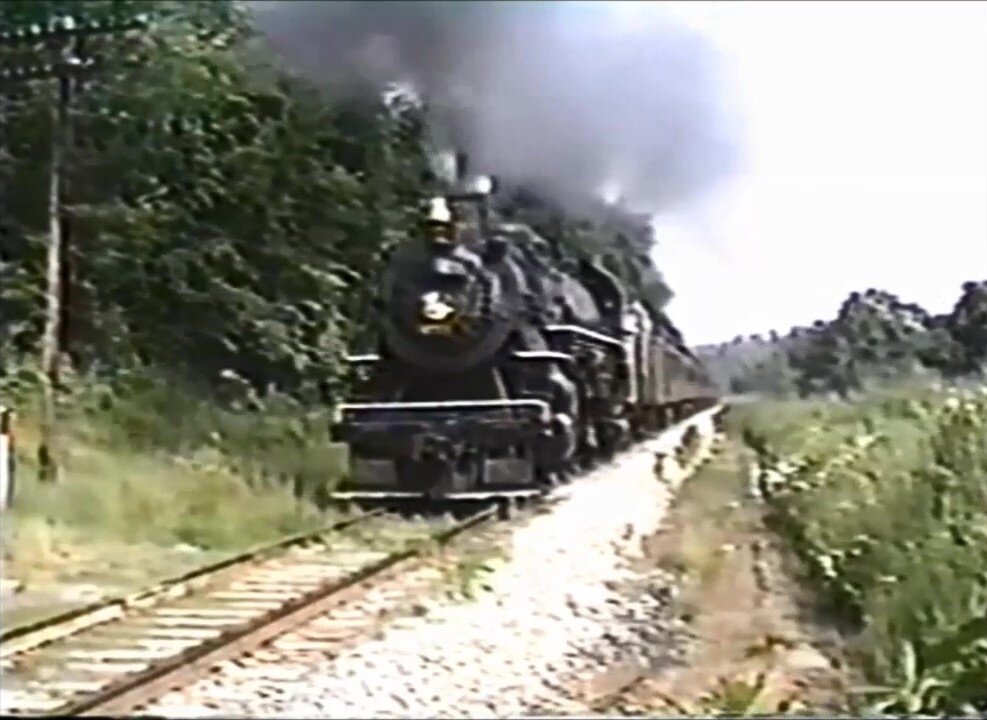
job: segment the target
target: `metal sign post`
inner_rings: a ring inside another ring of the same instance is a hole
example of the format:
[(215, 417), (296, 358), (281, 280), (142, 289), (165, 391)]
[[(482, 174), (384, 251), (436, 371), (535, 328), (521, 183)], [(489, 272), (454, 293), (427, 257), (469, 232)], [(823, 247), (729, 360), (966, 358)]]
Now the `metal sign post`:
[(8, 408), (0, 406), (0, 510), (6, 509), (12, 505), (14, 497), (15, 481), (15, 463), (14, 420), (15, 416), (14, 412)]

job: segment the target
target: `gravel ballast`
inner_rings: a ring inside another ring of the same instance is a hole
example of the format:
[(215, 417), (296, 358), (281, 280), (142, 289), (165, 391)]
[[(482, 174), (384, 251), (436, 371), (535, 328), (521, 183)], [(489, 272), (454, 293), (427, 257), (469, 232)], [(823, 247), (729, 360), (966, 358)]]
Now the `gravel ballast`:
[[(641, 552), (641, 539), (659, 528), (678, 477), (661, 483), (654, 474), (655, 452), (669, 452), (678, 434), (674, 431), (640, 446), (562, 490), (563, 499), (549, 513), (531, 516), (510, 534), (506, 560), (484, 578), (485, 591), (471, 601), (421, 597), (420, 604), (428, 610), (419, 617), (404, 618), (334, 658), (311, 647), (301, 652), (290, 635), (251, 657), (222, 665), (207, 679), (163, 698), (145, 712), (164, 716), (431, 717), (498, 717), (540, 714), (586, 714), (591, 693), (589, 681), (621, 662), (659, 668), (681, 660), (687, 631), (670, 618), (668, 608), (675, 591), (670, 577), (655, 569), (643, 576), (630, 567)], [(707, 448), (713, 425), (707, 412), (694, 420)]]

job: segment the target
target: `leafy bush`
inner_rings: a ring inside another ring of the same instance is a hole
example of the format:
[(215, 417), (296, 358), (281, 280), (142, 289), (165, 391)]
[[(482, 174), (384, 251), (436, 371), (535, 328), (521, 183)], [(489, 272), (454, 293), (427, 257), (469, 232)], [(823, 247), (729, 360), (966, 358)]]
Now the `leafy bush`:
[(745, 439), (758, 455), (759, 470), (752, 489), (768, 504), (775, 528), (788, 538), (835, 609), (860, 629), (856, 645), (864, 669), (880, 684), (878, 709), (897, 712), (970, 712), (987, 707), (987, 390), (940, 395), (879, 397), (859, 406), (836, 403), (775, 405), (747, 411)]

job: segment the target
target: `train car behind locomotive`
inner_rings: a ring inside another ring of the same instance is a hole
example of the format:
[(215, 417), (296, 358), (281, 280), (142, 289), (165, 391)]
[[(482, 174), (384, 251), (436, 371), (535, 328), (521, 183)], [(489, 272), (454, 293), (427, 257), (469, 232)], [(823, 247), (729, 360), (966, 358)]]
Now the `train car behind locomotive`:
[[(395, 248), (384, 271), (377, 304), (377, 351), (349, 358), (354, 366), (354, 397), (338, 407), (332, 437), (350, 447), (350, 473), (335, 495), (341, 498), (392, 498), (475, 499), (535, 495), (566, 479), (573, 470), (606, 458), (631, 441), (663, 426), (709, 394), (703, 387), (700, 369), (662, 314), (640, 302), (631, 302), (621, 282), (596, 259), (576, 261), (565, 257), (527, 226), (490, 221), (484, 191), (431, 199), (424, 233)], [(463, 222), (472, 207), (474, 222)]]

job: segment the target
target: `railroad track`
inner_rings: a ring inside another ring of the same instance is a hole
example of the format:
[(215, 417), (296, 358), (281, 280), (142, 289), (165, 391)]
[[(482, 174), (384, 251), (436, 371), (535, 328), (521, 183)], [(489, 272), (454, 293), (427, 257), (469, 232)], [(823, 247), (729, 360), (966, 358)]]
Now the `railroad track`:
[[(4, 680), (0, 695), (0, 714), (23, 716), (119, 716), (141, 711), (172, 691), (187, 687), (227, 660), (239, 665), (264, 662), (265, 645), (332, 654), (378, 630), (403, 602), (429, 592), (441, 570), (436, 566), (415, 567), (417, 561), (462, 535), (464, 544), (475, 541), (481, 549), (495, 545), (498, 538), (468, 531), (496, 519), (504, 519), (523, 509), (514, 502), (488, 506), (458, 521), (444, 520), (438, 529), (421, 530), (398, 550), (368, 549), (366, 540), (349, 538), (343, 530), (358, 527), (372, 534), (375, 519), (386, 521), (384, 508), (359, 514), (316, 532), (293, 536), (205, 567), (124, 598), (117, 598), (0, 634), (0, 669)], [(554, 491), (529, 506), (537, 512), (548, 512), (562, 498)], [(498, 524), (507, 533), (512, 524)], [(383, 532), (394, 533), (393, 522)]]
[(126, 598), (116, 598), (28, 626), (13, 629), (0, 636), (0, 668), (3, 674), (0, 714), (26, 716), (127, 715), (173, 689), (184, 686), (224, 660), (244, 655), (298, 626), (344, 606), (395, 574), (400, 575), (409, 563), (497, 516), (497, 507), (488, 507), (466, 518), (417, 535), (396, 550), (370, 550), (340, 532), (357, 525), (368, 527), (384, 514), (380, 509), (358, 515), (319, 531), (294, 536), (192, 572)]
[(163, 581), (128, 595), (106, 599), (29, 623), (22, 624), (0, 632), (0, 661), (34, 648), (69, 636), (93, 626), (119, 619), (130, 609), (145, 608), (163, 600), (188, 594), (199, 584), (213, 580), (221, 571), (254, 562), (269, 554), (320, 541), (329, 534), (338, 532), (383, 514), (383, 510), (379, 509), (353, 516), (314, 531), (288, 536), (272, 543), (266, 543), (238, 554)]

